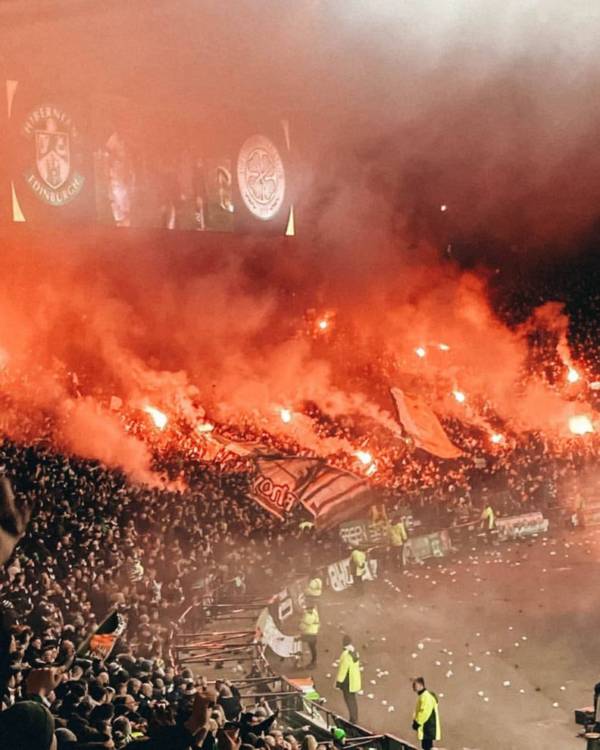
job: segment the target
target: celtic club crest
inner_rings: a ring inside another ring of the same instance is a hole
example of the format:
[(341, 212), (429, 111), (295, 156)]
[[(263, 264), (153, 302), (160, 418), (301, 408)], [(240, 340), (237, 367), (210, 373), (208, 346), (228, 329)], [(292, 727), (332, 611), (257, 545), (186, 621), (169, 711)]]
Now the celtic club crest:
[(283, 164), (277, 148), (269, 139), (261, 135), (254, 135), (247, 139), (242, 146), (238, 157), (237, 168), (238, 182), (241, 196), (246, 206), (253, 215), (260, 220), (267, 221), (273, 218), (278, 212), (283, 202), (285, 193), (285, 174)]
[(50, 105), (43, 105), (32, 111), (28, 116), (23, 127), (23, 135), (34, 144), (33, 160), (36, 168), (29, 168), (24, 175), (26, 182), (37, 197), (44, 202), (54, 206), (60, 206), (69, 202), (80, 193), (84, 183), (84, 178), (77, 170), (72, 160), (72, 143), (78, 141), (78, 133), (69, 115), (60, 108)]

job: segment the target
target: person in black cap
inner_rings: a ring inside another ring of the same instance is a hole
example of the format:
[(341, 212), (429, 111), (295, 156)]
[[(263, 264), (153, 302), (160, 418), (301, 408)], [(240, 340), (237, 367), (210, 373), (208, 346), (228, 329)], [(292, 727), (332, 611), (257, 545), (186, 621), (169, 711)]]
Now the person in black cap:
[(434, 692), (427, 689), (425, 685), (425, 681), (423, 677), (417, 677), (413, 679), (412, 685), (414, 692), (418, 695), (412, 725), (413, 730), (417, 732), (417, 736), (421, 743), (422, 750), (432, 750), (434, 742), (441, 739), (440, 719), (439, 714), (438, 697)]

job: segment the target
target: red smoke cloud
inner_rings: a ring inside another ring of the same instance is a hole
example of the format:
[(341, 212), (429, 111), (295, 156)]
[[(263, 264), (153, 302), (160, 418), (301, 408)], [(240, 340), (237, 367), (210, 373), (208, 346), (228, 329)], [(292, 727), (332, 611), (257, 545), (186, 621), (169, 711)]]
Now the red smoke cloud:
[[(144, 242), (131, 246), (126, 257), (98, 247), (71, 247), (57, 238), (48, 245), (32, 245), (24, 252), (18, 239), (5, 255), (13, 272), (0, 280), (0, 344), (6, 353), (3, 390), (14, 407), (4, 411), (4, 429), (18, 438), (31, 421), (37, 434), (50, 432), (58, 445), (112, 464), (124, 465), (138, 479), (150, 480), (150, 449), (109, 409), (112, 395), (134, 411), (150, 404), (193, 424), (204, 418), (262, 429), (284, 436), (321, 455), (355, 451), (356, 445), (342, 437), (324, 437), (314, 419), (302, 413), (309, 402), (334, 419), (370, 426), (385, 427), (391, 445), (399, 438), (386, 390), (393, 385), (424, 393), (437, 411), (486, 428), (483, 403), (487, 398), (510, 430), (566, 431), (567, 417), (575, 413), (574, 404), (535, 374), (524, 380), (529, 354), (527, 335), (534, 327), (557, 333), (556, 344), (566, 344), (565, 320), (560, 306), (545, 306), (527, 325), (512, 331), (496, 318), (487, 300), (485, 276), (462, 272), (424, 248), (417, 261), (408, 262), (392, 240), (378, 246), (378, 264), (387, 256), (386, 273), (366, 274), (361, 286), (352, 275), (328, 277), (329, 260), (318, 255), (318, 248), (293, 244), (260, 249), (234, 238), (227, 253), (205, 247), (201, 258), (185, 249), (171, 253), (169, 263)], [(304, 324), (305, 310), (316, 307), (325, 299), (335, 308), (335, 328), (323, 340)], [(280, 408), (292, 409), (295, 417), (287, 424), (281, 421)], [(288, 274), (289, 259), (280, 260), (282, 251), (294, 254), (294, 273)], [(468, 395), (464, 406), (451, 397), (456, 388)], [(302, 281), (296, 274), (300, 266), (311, 270)], [(418, 345), (426, 348), (425, 358), (415, 356)], [(450, 350), (439, 350), (440, 341)]]
[[(594, 58), (597, 24), (581, 17), (582, 3), (572, 3), (565, 19), (564, 3), (545, 1), (536, 16), (518, 3), (482, 2), (474, 14), (470, 3), (366, 3), (345, 2), (285, 4), (257, 11), (255, 4), (237, 3), (235, 25), (227, 8), (200, 9), (196, 2), (157, 3), (151, 30), (139, 31), (136, 14), (113, 4), (88, 15), (44, 15), (34, 25), (27, 2), (20, 5), (12, 31), (5, 24), (3, 49), (15, 79), (52, 68), (57, 84), (84, 95), (89, 88), (114, 91), (134, 99), (144, 92), (163, 108), (166, 119), (178, 110), (204, 117), (203, 103), (223, 100), (251, 110), (274, 109), (289, 116), (298, 160), (298, 239), (290, 242), (109, 233), (92, 238), (82, 229), (39, 237), (20, 230), (7, 239), (0, 290), (0, 346), (7, 354), (3, 391), (17, 410), (3, 414), (4, 429), (17, 437), (23, 434), (25, 412), (41, 433), (52, 420), (55, 441), (73, 450), (126, 466), (138, 477), (149, 477), (150, 451), (107, 407), (113, 394), (133, 409), (152, 403), (172, 414), (250, 424), (289, 436), (321, 455), (355, 448), (346, 439), (322, 437), (309, 417), (300, 414), (286, 426), (279, 417), (281, 407), (301, 412), (309, 401), (336, 419), (353, 414), (395, 431), (386, 389), (392, 384), (426, 393), (436, 410), (482, 426), (484, 398), (511, 429), (563, 430), (574, 405), (561, 390), (526, 372), (530, 361), (528, 336), (534, 327), (555, 332), (563, 363), (569, 363), (565, 320), (559, 308), (547, 308), (524, 327), (513, 331), (496, 318), (487, 299), (486, 272), (463, 273), (441, 255), (453, 237), (488, 237), (499, 243), (536, 247), (549, 240), (566, 243), (587, 229), (600, 207), (600, 140), (596, 93), (600, 79)], [(335, 324), (325, 337), (306, 335), (306, 310), (334, 311)], [(136, 29), (136, 66), (130, 66), (132, 29)], [(468, 395), (464, 407), (450, 396), (456, 388)], [(219, 39), (219, 46), (198, 44), (198, 40)], [(423, 359), (413, 353), (421, 345), (428, 351)], [(434, 348), (442, 341), (451, 348), (446, 352)]]

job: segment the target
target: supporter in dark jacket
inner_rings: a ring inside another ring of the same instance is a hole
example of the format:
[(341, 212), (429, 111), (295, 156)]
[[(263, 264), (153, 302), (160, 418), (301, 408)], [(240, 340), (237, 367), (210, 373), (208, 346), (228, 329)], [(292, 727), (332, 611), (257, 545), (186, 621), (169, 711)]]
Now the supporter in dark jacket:
[(218, 704), (222, 706), (227, 720), (230, 721), (235, 721), (242, 711), (242, 707), (239, 694), (234, 696), (232, 688), (228, 685), (222, 685), (219, 692)]

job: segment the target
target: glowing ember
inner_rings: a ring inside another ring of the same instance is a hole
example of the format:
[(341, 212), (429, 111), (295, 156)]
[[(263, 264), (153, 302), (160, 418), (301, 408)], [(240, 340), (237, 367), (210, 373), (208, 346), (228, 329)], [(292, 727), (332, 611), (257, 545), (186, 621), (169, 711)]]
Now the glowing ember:
[(291, 422), (292, 420), (292, 411), (288, 409), (284, 408), (283, 407), (280, 411), (280, 417), (282, 421), (282, 422), (287, 423), (286, 424)]
[(197, 425), (197, 431), (202, 434), (205, 433), (212, 432), (214, 429), (214, 425), (209, 422), (208, 422)]
[(443, 343), (439, 343), (438, 346), (439, 349), (446, 352), (450, 350), (450, 348), (447, 344)]
[(455, 389), (452, 393), (456, 401), (460, 403), (464, 403), (466, 399), (465, 395), (462, 391), (456, 390)]
[(163, 430), (166, 426), (168, 422), (168, 416), (158, 409), (152, 406), (147, 406), (142, 410), (149, 414), (154, 424), (159, 430)]
[(318, 321), (318, 328), (321, 330), (325, 330), (328, 328), (329, 324), (327, 320), (326, 319), (322, 319)]
[(572, 433), (576, 435), (582, 435), (594, 432), (591, 420), (585, 415), (577, 415), (569, 419), (569, 428)]
[(493, 433), (491, 437), (491, 442), (495, 444), (499, 444), (503, 442), (504, 441), (504, 437), (502, 434), (498, 433)]
[(360, 451), (356, 451), (354, 455), (359, 459), (359, 461), (365, 465), (368, 465), (372, 463), (373, 459), (372, 455), (366, 451), (358, 450)]
[(568, 370), (567, 377), (567, 381), (570, 383), (575, 383), (579, 381), (580, 380), (580, 376), (578, 372), (578, 371), (571, 367)]
[(423, 358), (426, 356), (426, 351), (424, 347), (419, 347), (415, 349), (415, 352), (418, 357)]
[(440, 211), (442, 212), (446, 212), (448, 208), (447, 204), (442, 204), (440, 207)]

